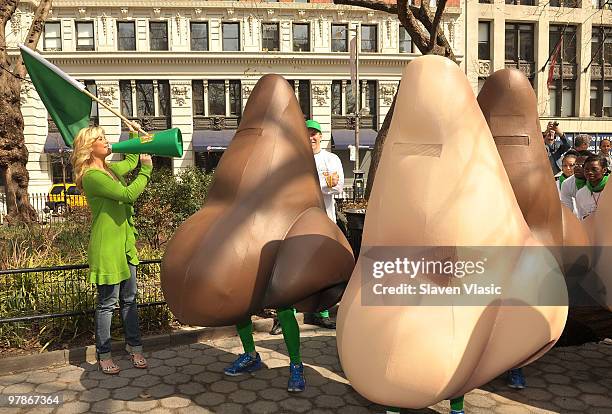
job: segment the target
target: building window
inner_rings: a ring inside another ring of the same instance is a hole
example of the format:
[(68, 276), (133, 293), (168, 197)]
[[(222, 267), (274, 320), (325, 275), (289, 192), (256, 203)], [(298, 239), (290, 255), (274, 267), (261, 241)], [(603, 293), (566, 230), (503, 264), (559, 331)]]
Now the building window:
[[(193, 114), (201, 116), (207, 115), (212, 116), (227, 116), (240, 117), (242, 112), (242, 95), (241, 82), (238, 80), (211, 80), (207, 81), (195, 80), (192, 83)], [(208, 101), (206, 103), (205, 95), (205, 84), (206, 86)], [(205, 105), (208, 105), (208, 113), (205, 112)], [(226, 111), (226, 103), (228, 103), (228, 111)]]
[(478, 27), (478, 59), (483, 60), (490, 60), (490, 21), (480, 21)]
[(135, 22), (118, 22), (118, 50), (136, 50), (135, 26)]
[(593, 4), (596, 8), (605, 9), (612, 9), (612, 3), (608, 0), (593, 0)]
[(400, 24), (399, 31), (399, 52), (402, 53), (412, 53), (413, 51), (412, 44), (412, 40), (409, 34), (406, 29), (402, 26)]
[(507, 61), (518, 62), (534, 62), (534, 28), (533, 24), (523, 24), (507, 23), (505, 27), (505, 58)]
[(368, 115), (375, 117), (377, 113), (377, 82), (373, 80), (367, 80), (365, 87), (365, 100), (362, 104), (362, 108), (367, 109), (368, 111)]
[(229, 80), (229, 91), (230, 109), (229, 116), (241, 116), (242, 106), (241, 81), (237, 80)]
[(133, 115), (132, 90), (131, 85), (131, 81), (127, 80), (120, 80), (119, 82), (120, 94), (120, 98), (121, 114), (128, 117), (134, 116)]
[(140, 80), (136, 82), (136, 91), (137, 115), (138, 117), (147, 116), (155, 116), (155, 107), (154, 94), (153, 81)]
[(593, 63), (600, 64), (604, 63), (608, 65), (612, 64), (612, 27), (593, 26), (593, 31), (591, 49), (591, 56)]
[(77, 51), (91, 51), (95, 50), (94, 33), (94, 24), (90, 20), (85, 22), (75, 22), (77, 39), (76, 48)]
[(191, 50), (196, 51), (208, 51), (208, 22), (191, 22), (190, 28), (191, 46)]
[(201, 152), (197, 151), (199, 152), (195, 152), (195, 165), (203, 171), (207, 173), (212, 173), (217, 167), (222, 155), (223, 155), (223, 151), (213, 151)]
[(361, 25), (361, 52), (377, 52), (378, 48), (377, 39), (377, 25)]
[(279, 27), (278, 23), (262, 23), (262, 51), (279, 51)]
[(516, 5), (528, 5), (532, 6), (536, 4), (535, 3), (534, 0), (505, 0), (505, 4)]
[(347, 25), (337, 24), (332, 24), (332, 28), (331, 33), (332, 37), (331, 44), (331, 52), (348, 52), (348, 29)]
[(150, 49), (150, 50), (155, 51), (164, 51), (168, 50), (168, 25), (166, 21), (162, 22), (149, 22)]
[(193, 115), (201, 115), (201, 116), (205, 115), (204, 104), (204, 91), (203, 84), (202, 80), (193, 80), (192, 83), (192, 93), (193, 111)]
[[(98, 103), (96, 101), (92, 100), (92, 105), (90, 113), (90, 118), (93, 120), (94, 124), (98, 125), (99, 119), (98, 107)], [(87, 90), (87, 91), (91, 93), (92, 95), (97, 96), (97, 87), (95, 81), (96, 80), (85, 80), (84, 83)]]
[(591, 116), (602, 117), (612, 117), (612, 80), (591, 80)]
[(574, 8), (579, 7), (578, 0), (550, 0), (549, 6), (554, 7), (563, 7)]
[(222, 23), (222, 47), (223, 51), (240, 51), (240, 28), (239, 23)]
[(566, 117), (570, 117), (575, 116), (574, 110), (575, 106), (575, 80), (565, 80), (557, 79), (551, 86), (549, 90), (549, 116)]
[(332, 115), (343, 115), (342, 106), (342, 81), (334, 80), (332, 81), (331, 96), (331, 109)]
[(296, 96), (305, 119), (310, 119), (311, 115), (311, 108), (310, 85), (310, 81), (306, 80), (289, 80), (289, 82), (292, 87), (296, 92)]
[(225, 116), (226, 113), (225, 108), (225, 82), (222, 80), (209, 80), (208, 83), (208, 101), (209, 115)]
[(294, 23), (292, 27), (293, 29), (293, 51), (298, 52), (310, 52), (310, 24), (306, 23)]
[(43, 50), (48, 51), (62, 51), (61, 32), (61, 22), (57, 21), (58, 22), (45, 22), (44, 27)]
[[(66, 183), (73, 183), (73, 171), (72, 164), (70, 161), (70, 154), (63, 152), (58, 154), (51, 154), (50, 158), (51, 170), (51, 179), (54, 184), (63, 182), (65, 174)], [(67, 194), (74, 195), (74, 190), (78, 191), (78, 188), (72, 187), (66, 191)]]
[(171, 108), (170, 91), (169, 80), (158, 80), (157, 83), (158, 94), (159, 112), (157, 116), (168, 118), (172, 117), (171, 116)]
[(562, 34), (563, 36), (563, 46), (560, 50), (560, 56), (557, 60), (569, 63), (576, 63), (576, 26), (550, 25), (549, 38), (549, 55), (551, 55), (555, 52), (556, 48), (559, 44)]

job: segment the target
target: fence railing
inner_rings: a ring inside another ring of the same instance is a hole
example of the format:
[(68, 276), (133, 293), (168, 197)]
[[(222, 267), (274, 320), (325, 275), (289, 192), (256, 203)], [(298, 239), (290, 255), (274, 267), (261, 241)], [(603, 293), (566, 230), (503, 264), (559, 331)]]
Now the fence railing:
[[(39, 193), (29, 194), (29, 202), (36, 212), (39, 224), (51, 224), (64, 221), (66, 217), (74, 207), (85, 206), (85, 198), (81, 195), (70, 195)], [(8, 210), (6, 195), (0, 192), (0, 224), (3, 224)]]
[[(0, 324), (22, 322), (87, 315), (94, 314), (96, 306), (96, 286), (89, 283), (87, 264), (22, 269), (0, 270)], [(160, 277), (160, 259), (154, 260), (143, 260), (138, 267), (138, 307), (166, 305), (161, 288)]]

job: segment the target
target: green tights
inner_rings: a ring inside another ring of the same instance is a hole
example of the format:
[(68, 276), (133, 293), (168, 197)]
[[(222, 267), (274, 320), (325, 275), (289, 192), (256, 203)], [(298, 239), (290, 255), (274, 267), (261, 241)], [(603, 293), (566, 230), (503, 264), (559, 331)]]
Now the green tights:
[[(291, 308), (277, 310), (277, 316), (281, 325), (284, 339), (290, 359), (292, 364), (301, 364), (299, 328), (294, 312), (295, 311)], [(249, 320), (236, 325), (237, 330), (243, 346), (245, 353), (250, 353), (255, 352), (255, 347), (253, 335), (253, 326), (250, 317)]]

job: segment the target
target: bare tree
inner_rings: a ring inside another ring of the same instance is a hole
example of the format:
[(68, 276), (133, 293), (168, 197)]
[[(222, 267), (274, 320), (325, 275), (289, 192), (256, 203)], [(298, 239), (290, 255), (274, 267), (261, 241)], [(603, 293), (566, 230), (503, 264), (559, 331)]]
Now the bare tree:
[[(28, 194), (29, 173), (26, 168), (28, 157), (28, 151), (25, 144), (24, 133), (24, 124), (20, 103), (21, 83), (27, 73), (20, 54), (12, 68), (7, 51), (5, 27), (17, 9), (19, 0), (3, 0), (0, 10), (0, 174), (4, 177), (7, 206), (7, 222), (12, 223), (23, 223), (28, 224), (36, 221), (36, 212), (29, 203)], [(33, 49), (36, 45), (44, 28), (44, 23), (52, 4), (52, 0), (41, 0), (35, 11), (33, 20), (24, 44)]]
[[(419, 6), (408, 4), (408, 0), (397, 0), (396, 5), (375, 0), (334, 0), (334, 4), (356, 6), (397, 15), (400, 22), (410, 36), (413, 43), (423, 55), (432, 54), (444, 56), (457, 63), (456, 57), (440, 25), (440, 23), (448, 0), (437, 0), (436, 13), (432, 13), (427, 0), (422, 0)], [(368, 199), (374, 179), (395, 106), (395, 96), (393, 102), (378, 133), (376, 140), (369, 171), (365, 194), (366, 199)]]

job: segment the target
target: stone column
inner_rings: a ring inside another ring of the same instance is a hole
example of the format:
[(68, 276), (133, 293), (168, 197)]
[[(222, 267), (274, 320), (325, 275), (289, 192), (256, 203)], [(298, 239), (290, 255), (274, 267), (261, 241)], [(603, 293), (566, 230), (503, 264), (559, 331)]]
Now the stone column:
[(544, 72), (540, 72), (540, 70), (544, 65), (548, 59), (549, 55), (552, 51), (549, 51), (549, 21), (545, 12), (535, 25), (534, 38), (536, 46), (535, 55), (535, 89), (538, 100), (538, 113), (541, 115), (548, 115), (549, 93), (547, 85), (549, 65), (547, 66)]
[(329, 150), (331, 147), (331, 83), (330, 79), (325, 81), (311, 81), (312, 118), (321, 124), (323, 138), (321, 142), (321, 147)]
[(48, 124), (47, 119), (48, 113), (34, 87), (29, 82), (22, 82), (21, 87), (21, 110), (24, 120), (24, 137), (26, 146), (29, 152), (29, 157), (26, 167), (29, 173), (29, 180), (28, 193), (47, 193), (52, 182), (50, 163), (49, 155), (43, 152), (48, 133)]
[(192, 142), (193, 130), (193, 120), (192, 89), (190, 80), (170, 80), (171, 105), (172, 121), (172, 127), (181, 129), (183, 144), (183, 158), (173, 158), (173, 170), (176, 175), (180, 170), (194, 165), (194, 155)]
[[(123, 121), (107, 109), (100, 105), (98, 105), (99, 125), (104, 128), (106, 137), (110, 143), (115, 143), (119, 141), (123, 125)], [(119, 81), (115, 80), (113, 81), (96, 81), (97, 93), (98, 98), (106, 104), (120, 113), (120, 96)], [(111, 159), (116, 161), (123, 157), (119, 154), (113, 154)]]
[(242, 98), (242, 108), (244, 111), (244, 108), (257, 81), (257, 80), (252, 79), (254, 80), (241, 80)]
[(588, 20), (578, 27), (578, 38), (576, 43), (582, 47), (577, 48), (576, 61), (581, 63), (577, 67), (576, 96), (578, 103), (576, 115), (580, 117), (590, 117), (590, 106), (591, 71), (591, 67), (585, 72), (583, 72), (591, 60), (591, 53), (592, 45), (591, 41), (593, 32), (592, 27), (592, 20)]

